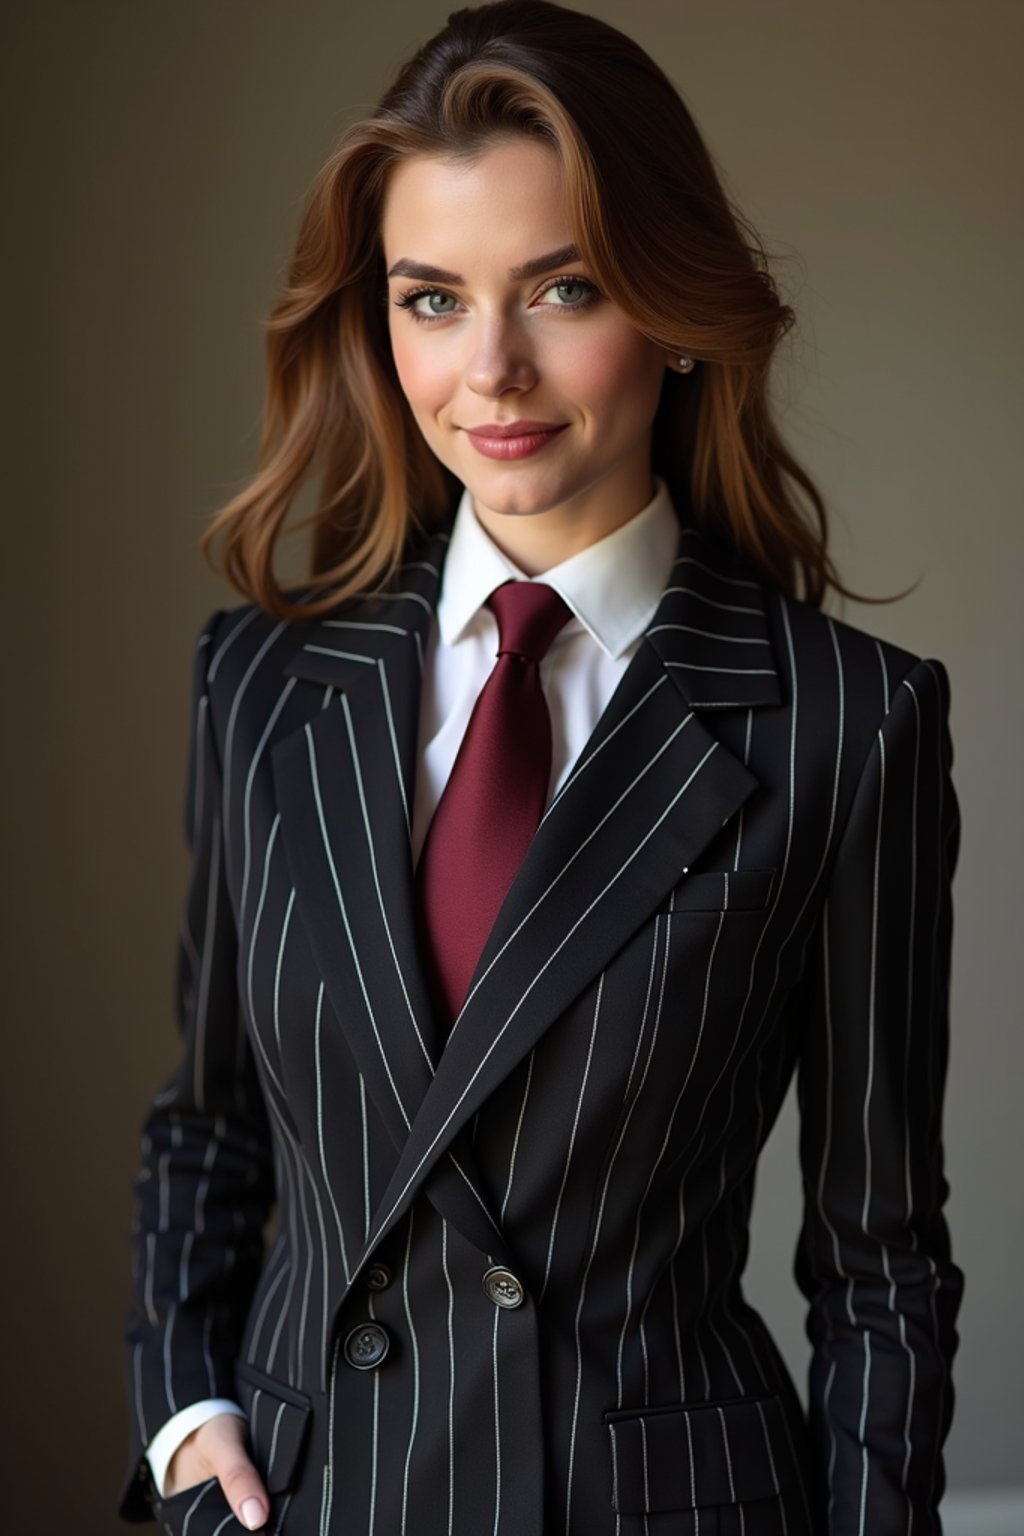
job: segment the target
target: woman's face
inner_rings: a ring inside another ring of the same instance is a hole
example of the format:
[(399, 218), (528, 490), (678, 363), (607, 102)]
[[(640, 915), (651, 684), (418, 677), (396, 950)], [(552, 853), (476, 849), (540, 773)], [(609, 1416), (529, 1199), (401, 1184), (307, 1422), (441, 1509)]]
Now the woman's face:
[[(551, 147), (522, 136), (501, 142), (467, 163), (422, 155), (399, 163), (390, 174), (384, 203), (382, 233), (389, 288), (389, 330), (398, 379), (424, 437), (434, 453), (471, 491), (479, 518), (500, 543), (510, 518), (534, 518), (563, 543), (582, 548), (634, 516), (651, 498), (651, 429), (669, 355), (635, 328), (623, 311), (598, 291), (584, 262), (573, 256), (559, 161)], [(480, 435), (480, 429), (529, 422), (553, 429), (541, 435), (518, 432), (503, 445)]]

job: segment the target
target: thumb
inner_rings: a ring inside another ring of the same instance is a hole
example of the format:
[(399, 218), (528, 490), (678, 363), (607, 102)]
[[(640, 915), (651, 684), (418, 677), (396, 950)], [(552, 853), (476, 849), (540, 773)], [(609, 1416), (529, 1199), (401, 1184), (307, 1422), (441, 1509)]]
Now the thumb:
[(248, 1454), (245, 1421), (236, 1415), (219, 1415), (200, 1428), (199, 1434), (204, 1434), (202, 1451), (217, 1478), (234, 1514), (246, 1530), (260, 1530), (264, 1525), (269, 1515), (269, 1499), (261, 1478)]

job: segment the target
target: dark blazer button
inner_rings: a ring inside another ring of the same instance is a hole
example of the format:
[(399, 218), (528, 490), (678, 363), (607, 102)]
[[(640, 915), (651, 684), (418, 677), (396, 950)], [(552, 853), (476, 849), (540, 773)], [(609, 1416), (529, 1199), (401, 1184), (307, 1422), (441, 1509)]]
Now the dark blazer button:
[(388, 1266), (382, 1263), (374, 1263), (367, 1268), (366, 1275), (366, 1284), (370, 1290), (379, 1291), (388, 1287), (392, 1280), (392, 1274)]
[(379, 1365), (387, 1355), (390, 1345), (390, 1338), (386, 1329), (374, 1322), (364, 1322), (353, 1328), (345, 1338), (343, 1348), (346, 1359), (350, 1365), (357, 1369), (364, 1370), (371, 1369)]
[(521, 1282), (511, 1271), (499, 1266), (494, 1266), (486, 1271), (482, 1277), (482, 1283), (485, 1294), (495, 1305), (506, 1308), (515, 1308), (522, 1304), (525, 1297), (525, 1292)]

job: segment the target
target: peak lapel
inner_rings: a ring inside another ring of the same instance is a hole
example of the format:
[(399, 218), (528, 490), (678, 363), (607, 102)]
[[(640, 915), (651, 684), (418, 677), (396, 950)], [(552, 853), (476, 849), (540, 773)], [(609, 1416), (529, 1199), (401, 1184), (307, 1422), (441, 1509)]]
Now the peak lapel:
[[(448, 534), (445, 529), (400, 570), (397, 591), (346, 605), (338, 616), (313, 622), (283, 670), (315, 686), (321, 704), (304, 726), (277, 744), (271, 754), (284, 842), (299, 904), (316, 962), (367, 1089), (399, 1153), (403, 1150), (435, 1073), (436, 1026), (417, 942), (410, 837), (424, 641), (436, 600)], [(438, 1208), (485, 1252), (503, 1255), (496, 1223), (477, 1193), (478, 1180), (471, 1149), (464, 1140), (432, 1171), (430, 1194)]]
[(451, 1140), (485, 1099), (607, 962), (758, 785), (755, 776), (722, 745), (704, 722), (702, 712), (722, 707), (777, 704), (780, 692), (761, 586), (702, 535), (682, 529), (677, 561), (651, 624), (567, 781), (546, 812), (480, 957), (466, 997), (390, 1184), (371, 1223), (369, 1248), (396, 1221)]
[[(305, 725), (273, 748), (272, 758), (284, 839), (300, 905), (330, 994), (344, 1023), (368, 1087), (397, 1147), (402, 1147), (433, 1072), (433, 1020), (417, 952), (413, 924), (409, 821), (414, 775), (423, 639), (433, 609), (444, 540), (439, 534), (419, 561), (402, 568), (396, 592), (346, 605), (339, 615), (314, 622), (283, 670), (318, 686), (323, 705)], [(362, 999), (362, 1012), (353, 1009), (353, 998)]]

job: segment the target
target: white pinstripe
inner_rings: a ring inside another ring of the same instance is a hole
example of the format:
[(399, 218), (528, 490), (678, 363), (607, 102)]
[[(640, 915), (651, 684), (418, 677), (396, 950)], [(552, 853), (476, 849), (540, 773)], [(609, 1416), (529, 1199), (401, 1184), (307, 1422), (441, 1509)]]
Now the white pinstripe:
[(271, 1478), (276, 1455), (281, 1421), (287, 1405), (282, 1401), (278, 1406), (273, 1425), (267, 1465), (267, 1481)]
[(737, 1501), (728, 1433), (724, 1413), (719, 1405), (717, 1412), (720, 1423), (731, 1499), (734, 1505)]
[[(274, 627), (259, 648), (246, 669), (234, 693), (225, 729), (225, 742), (223, 760), (222, 782), (225, 787), (232, 782), (232, 764), (235, 728), (239, 706), (251, 680), (264, 656), (287, 626), (282, 620)], [(231, 848), (230, 826), (224, 826), (224, 844), (225, 856), (229, 856)], [(223, 649), (215, 659), (219, 662)]]
[(492, 1335), (492, 1364), (495, 1447), (495, 1475), (494, 1516), (491, 1536), (498, 1536), (500, 1520), (502, 1485), (502, 1472), (500, 1418), (500, 1398), (497, 1341), (502, 1308), (495, 1306)]
[(450, 1536), (453, 1530), (454, 1512), (454, 1447), (455, 1435), (454, 1418), (456, 1362), (454, 1344), (454, 1290), (448, 1266), (448, 1223), (442, 1218), (442, 1267), (448, 1294), (447, 1331), (449, 1366), (449, 1384), (447, 1408), (448, 1448), (448, 1532)]
[(670, 594), (684, 596), (689, 600), (698, 600), (721, 611), (749, 614), (757, 617), (761, 617), (761, 609), (757, 607), (732, 604), (715, 599), (704, 593), (693, 588), (677, 585), (670, 585), (665, 590), (665, 595)]
[(243, 800), (243, 869), (239, 916), (239, 929), (244, 928), (247, 905), (251, 852), (251, 798), (256, 770), (270, 737), (287, 700), (296, 685), (297, 679), (292, 676), (287, 682), (273, 708), (252, 756), (246, 778)]
[[(347, 697), (343, 695), (341, 700), (358, 796), (364, 834), (382, 924), (386, 935), (388, 947), (414, 1034), (429, 1072), (433, 1074), (433, 1065), (430, 1053), (421, 1033), (411, 1002), (405, 977), (399, 962), (390, 923), (388, 918), (381, 885), (375, 845), (365, 793), (357, 743)], [(409, 1118), (400, 1102), (402, 1112), (407, 1128), (410, 1124)]]
[(203, 943), (203, 965), (196, 1004), (195, 1023), (196, 1036), (195, 1065), (193, 1080), (193, 1094), (197, 1109), (205, 1109), (205, 1085), (200, 1074), (200, 1067), (204, 1059), (210, 975), (216, 939), (216, 935), (212, 925), (216, 923), (216, 905), (215, 894), (220, 875), (220, 819), (215, 815), (213, 822), (213, 838), (208, 886), (208, 907), (207, 928)]
[[(736, 839), (733, 860), (733, 869), (738, 871), (741, 851), (746, 807), (745, 802), (738, 811)], [(743, 763), (749, 770), (753, 722), (753, 708), (747, 708)]]
[(504, 1222), (511, 1192), (517, 1155), (522, 1127), (530, 1092), (536, 1052), (535, 1048), (529, 1052), (526, 1079), (510, 1152), (505, 1190), (500, 1211), (500, 1221)]
[(361, 1135), (364, 1206), (364, 1244), (368, 1234), (371, 1217), (371, 1195), (366, 1088), (364, 1076), (360, 1072), (359, 1079), (360, 1117)]
[(302, 1219), (302, 1229), (306, 1235), (306, 1277), (302, 1283), (302, 1305), (299, 1309), (298, 1329), (293, 1329), (290, 1336), (289, 1371), (289, 1381), (298, 1381), (299, 1361), (306, 1352), (306, 1323), (309, 1318), (309, 1294), (313, 1279), (313, 1230), (310, 1226), (309, 1213), (306, 1198), (306, 1185), (302, 1179), (302, 1175), (310, 1176), (301, 1149), (296, 1142), (295, 1147), (296, 1187), (295, 1191), (298, 1198), (299, 1215)]
[(689, 1413), (684, 1413), (683, 1417), (686, 1431), (688, 1459), (689, 1465), (689, 1482), (694, 1521), (694, 1536), (699, 1536), (699, 1509), (697, 1503), (695, 1468), (690, 1417)]
[(402, 803), (407, 833), (409, 833), (411, 826), (410, 810), (407, 799), (388, 682), (386, 666), (381, 658), (378, 662), (378, 673), (392, 753), (393, 768)]
[(775, 676), (775, 668), (743, 668), (727, 667), (670, 660), (665, 662), (666, 666), (673, 669), (739, 676), (753, 676), (758, 675)]
[(569, 1140), (563, 1165), (562, 1175), (556, 1199), (549, 1238), (543, 1281), (537, 1298), (538, 1303), (543, 1299), (549, 1279), (560, 1209), (572, 1161), (572, 1156), (591, 1064), (599, 1020), (605, 975), (602, 971), (598, 984), (591, 1033)]
[(317, 1132), (319, 1161), (324, 1184), (329, 1196), (338, 1236), (339, 1248), (346, 1284), (350, 1283), (350, 1272), (343, 1226), (334, 1193), (333, 1184), (328, 1174), (324, 1136), (322, 1054), (321, 1043), (322, 1009), (325, 983), (321, 980), (318, 990), (314, 1032)]
[[(770, 643), (767, 638), (760, 636), (753, 637), (730, 635), (706, 631), (694, 626), (678, 623), (665, 623), (658, 625), (653, 625), (646, 631), (648, 635), (665, 631), (685, 632), (716, 641), (734, 644), (755, 645), (770, 647)], [(674, 666), (680, 663), (667, 663)]]
[[(381, 1381), (380, 1374), (376, 1369), (373, 1373), (372, 1411), (370, 1494), (368, 1536), (372, 1536), (375, 1529), (378, 1483), (379, 1427), (379, 1416)], [(375, 1319), (376, 1315), (372, 1293), (368, 1299), (368, 1311), (371, 1319)]]
[(313, 788), (324, 852), (329, 865), (337, 901), (364, 1003), (390, 1087), (407, 1128), (412, 1125), (392, 1073), (389, 1059), (383, 1045), (354, 939), (326, 826), (320, 787), (315, 748), (310, 730), (307, 725), (306, 732), (311, 782)]
[(389, 623), (364, 621), (333, 619), (324, 619), (324, 627), (364, 630), (379, 632), (388, 632), (404, 636), (408, 635), (407, 628)]
[[(251, 1331), (246, 1358), (250, 1364), (254, 1363), (259, 1353), (259, 1341), (269, 1308), (277, 1289), (288, 1270), (283, 1264), (271, 1283), (267, 1284), (262, 1301)], [(283, 1234), (278, 1237), (275, 1247), (282, 1257), (287, 1258), (287, 1248)], [(276, 1259), (272, 1259), (268, 1266), (268, 1273)]]
[(409, 1266), (414, 1224), (414, 1213), (410, 1210), (408, 1225), (403, 1270), (403, 1303), (413, 1353), (413, 1406), (403, 1474), (401, 1528), (402, 1536), (406, 1536), (408, 1499), (409, 1474), (419, 1415), (420, 1389), (420, 1365), (418, 1340), (412, 1315), (409, 1297)]
[(330, 656), (338, 659), (356, 661), (368, 665), (375, 665), (375, 657), (368, 655), (312, 644), (307, 644), (302, 648), (309, 653)]
[[(617, 1406), (623, 1407), (624, 1383), (623, 1359), (625, 1341), (633, 1305), (633, 1283), (638, 1245), (640, 1210), (638, 1208), (634, 1223), (634, 1240), (625, 1277), (626, 1306), (619, 1335), (616, 1366), (618, 1395)], [(671, 941), (671, 920), (666, 916), (666, 931), (658, 998), (650, 1049), (641, 1082), (634, 1103), (638, 1102), (645, 1082), (657, 1039), (664, 1001)], [(645, 1367), (645, 1390), (646, 1386), (646, 1351), (644, 1347)]]
[(327, 1439), (327, 1451), (323, 1471), (319, 1536), (329, 1536), (333, 1502), (334, 1470), (336, 1435), (336, 1402), (338, 1357), (340, 1346), (340, 1336), (334, 1342), (329, 1375)]
[[(207, 683), (211, 685), (214, 681), (223, 657), (233, 645), (251, 622), (258, 616), (258, 610), (254, 605), (234, 626), (228, 633), (214, 653), (209, 663), (207, 671)], [(207, 644), (212, 640), (212, 636), (207, 634), (202, 637), (201, 644)]]
[(194, 1500), (185, 1515), (182, 1530), (182, 1536), (187, 1536), (189, 1524), (195, 1511), (207, 1496), (217, 1485), (217, 1479), (213, 1478), (205, 1482), (200, 1488)]

